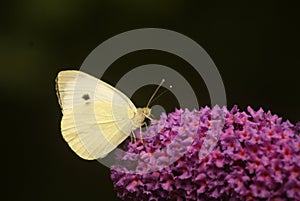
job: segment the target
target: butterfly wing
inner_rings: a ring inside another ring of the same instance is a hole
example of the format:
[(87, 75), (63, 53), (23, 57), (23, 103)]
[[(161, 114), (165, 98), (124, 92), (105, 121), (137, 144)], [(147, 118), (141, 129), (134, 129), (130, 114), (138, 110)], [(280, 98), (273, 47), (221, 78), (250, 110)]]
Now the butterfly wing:
[(63, 71), (58, 74), (56, 81), (56, 87), (58, 99), (61, 106), (63, 115), (61, 123), (61, 128), (62, 136), (76, 154), (85, 159), (90, 160), (104, 157), (124, 140), (127, 138), (133, 128), (132, 119), (136, 112), (136, 108), (127, 96), (115, 88), (100, 80), (81, 71)]

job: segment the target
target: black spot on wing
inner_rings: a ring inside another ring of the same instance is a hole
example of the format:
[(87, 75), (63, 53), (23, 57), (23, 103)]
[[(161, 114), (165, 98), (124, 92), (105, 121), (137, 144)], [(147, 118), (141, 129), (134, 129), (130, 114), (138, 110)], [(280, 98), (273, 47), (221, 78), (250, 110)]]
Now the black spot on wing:
[(86, 94), (81, 97), (85, 100), (89, 100), (90, 98), (91, 97), (87, 94)]

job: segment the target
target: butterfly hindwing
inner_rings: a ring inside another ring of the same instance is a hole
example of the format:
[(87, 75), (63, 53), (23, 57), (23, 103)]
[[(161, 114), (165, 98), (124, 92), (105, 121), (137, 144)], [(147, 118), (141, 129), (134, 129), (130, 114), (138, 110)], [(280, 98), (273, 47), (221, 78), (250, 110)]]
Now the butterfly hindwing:
[(124, 140), (128, 137), (132, 129), (131, 119), (127, 116), (131, 113), (131, 108), (127, 108), (128, 112), (126, 115), (122, 114), (123, 118), (116, 119), (112, 114), (112, 107), (118, 108), (123, 106), (116, 105), (112, 105), (106, 102), (94, 102), (87, 105), (76, 106), (73, 108), (67, 109), (63, 111), (63, 116), (61, 126), (62, 135), (74, 152), (82, 158), (90, 160), (104, 157)]

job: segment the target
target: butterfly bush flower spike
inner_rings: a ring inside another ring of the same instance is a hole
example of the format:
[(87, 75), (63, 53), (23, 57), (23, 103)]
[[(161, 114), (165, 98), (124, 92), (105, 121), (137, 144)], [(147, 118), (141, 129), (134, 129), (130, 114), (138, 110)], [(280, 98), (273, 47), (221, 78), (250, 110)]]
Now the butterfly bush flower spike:
[(212, 108), (206, 107), (192, 111), (181, 109), (167, 115), (163, 113), (159, 120), (155, 120), (143, 134), (144, 138), (144, 144), (138, 138), (136, 143), (126, 142), (125, 147), (126, 155), (116, 156), (119, 163), (111, 167), (111, 179), (119, 197), (123, 200), (142, 200), (147, 201), (172, 200), (183, 201), (201, 200), (223, 201), (266, 200), (270, 201), (281, 200), (287, 200), (300, 201), (300, 122), (294, 125), (288, 121), (284, 121), (279, 117), (261, 109), (257, 111), (248, 106), (247, 111), (239, 111), (237, 105), (230, 109), (216, 107)]

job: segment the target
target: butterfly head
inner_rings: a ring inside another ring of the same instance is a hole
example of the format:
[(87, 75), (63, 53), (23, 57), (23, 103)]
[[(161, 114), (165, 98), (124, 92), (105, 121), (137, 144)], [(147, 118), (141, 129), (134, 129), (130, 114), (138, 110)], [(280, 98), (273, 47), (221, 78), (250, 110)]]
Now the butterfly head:
[(137, 108), (137, 113), (136, 113), (133, 121), (135, 122), (136, 127), (139, 127), (144, 124), (144, 122), (146, 118), (152, 120), (151, 116), (150, 118), (151, 114), (151, 109), (147, 107), (143, 107), (145, 108)]
[(151, 114), (151, 109), (147, 107), (143, 107), (145, 108), (141, 108), (142, 110), (142, 114), (146, 117), (144, 118), (149, 118)]

